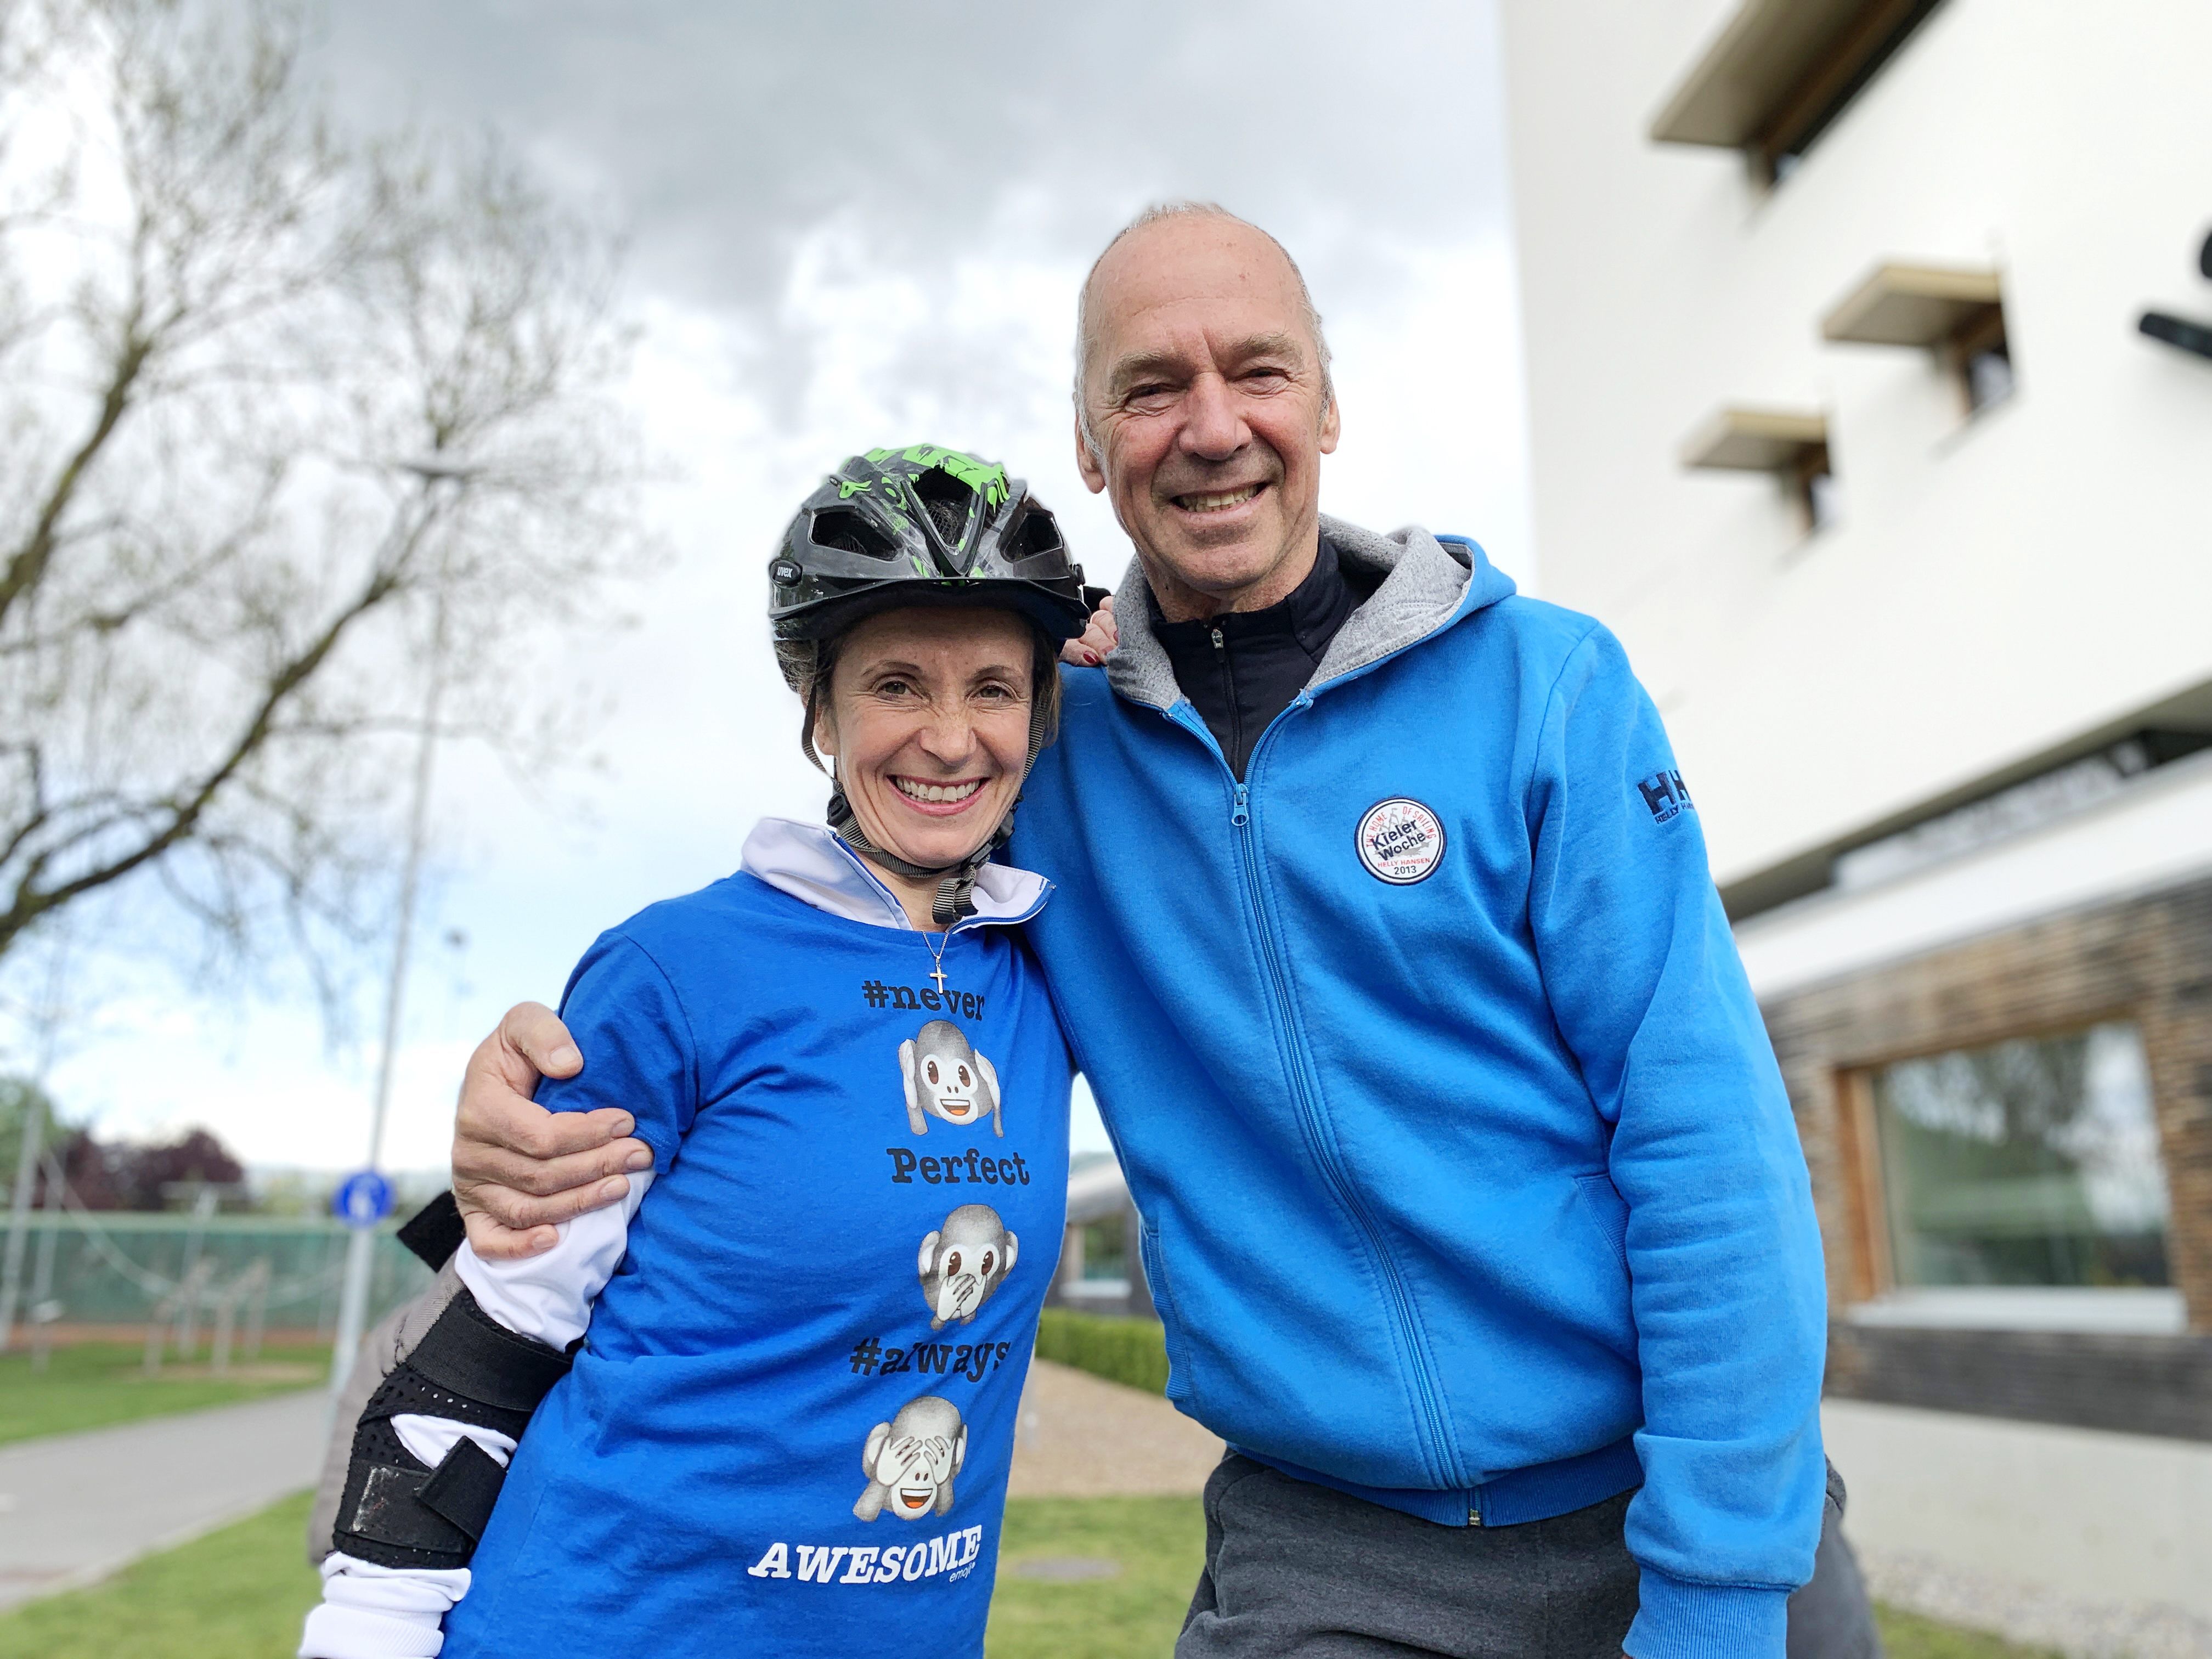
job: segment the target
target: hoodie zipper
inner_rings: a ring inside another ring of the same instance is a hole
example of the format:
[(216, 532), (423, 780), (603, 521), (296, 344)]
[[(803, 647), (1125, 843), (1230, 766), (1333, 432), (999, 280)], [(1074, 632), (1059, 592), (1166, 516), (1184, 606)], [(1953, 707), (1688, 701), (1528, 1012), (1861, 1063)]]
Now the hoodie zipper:
[[(1310, 708), (1314, 698), (1309, 688), (1262, 732), (1248, 761), (1245, 780), (1234, 779), (1231, 824), (1237, 830), (1241, 867), (1250, 901), (1279, 1028), (1286, 1036), (1292, 1091), (1310, 1153), (1338, 1201), (1358, 1225), (1387, 1292), (1393, 1320), (1404, 1350), (1427, 1431), (1424, 1456), (1433, 1474), (1442, 1474), (1438, 1459), (1449, 1445), (1434, 1376), (1413, 1314), (1411, 1299), (1375, 1218), (1330, 1149), (1317, 1097), (1308, 1072), (1302, 1032), (1260, 874), (1252, 817), (1249, 780), (1256, 776), (1261, 758), (1289, 714)], [(1205, 741), (1229, 769), (1211, 734), (1200, 730)]]

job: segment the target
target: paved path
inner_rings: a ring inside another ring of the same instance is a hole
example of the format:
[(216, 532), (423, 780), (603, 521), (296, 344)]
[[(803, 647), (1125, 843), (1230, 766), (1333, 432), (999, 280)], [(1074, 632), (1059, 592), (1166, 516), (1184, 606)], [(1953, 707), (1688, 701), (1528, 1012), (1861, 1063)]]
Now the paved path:
[(1156, 1395), (1040, 1358), (1033, 1362), (1022, 1403), (1009, 1491), (1014, 1497), (1089, 1497), (1107, 1495), (1197, 1494), (1223, 1454), (1223, 1442)]
[(312, 1389), (265, 1401), (164, 1417), (102, 1430), (42, 1438), (0, 1448), (0, 1607), (98, 1579), (149, 1551), (167, 1547), (248, 1515), (313, 1482), (321, 1456), (329, 1401), (325, 1390)]
[[(0, 1447), (0, 1607), (100, 1578), (148, 1552), (167, 1547), (244, 1516), (313, 1483), (323, 1447), (328, 1397), (318, 1389), (264, 1401)], [(1049, 1362), (1036, 1361), (1023, 1400), (1011, 1489), (1014, 1496), (1075, 1496), (1197, 1493), (1222, 1452), (1221, 1442), (1156, 1396)]]

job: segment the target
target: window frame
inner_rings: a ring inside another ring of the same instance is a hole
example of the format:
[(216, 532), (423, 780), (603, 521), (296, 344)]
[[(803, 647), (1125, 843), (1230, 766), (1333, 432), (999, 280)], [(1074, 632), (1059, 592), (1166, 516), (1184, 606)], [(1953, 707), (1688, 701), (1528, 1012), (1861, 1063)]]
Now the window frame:
[[(1850, 1251), (1845, 1309), (1923, 1291), (1942, 1291), (1962, 1287), (1909, 1285), (1899, 1282), (1874, 1079), (1876, 1073), (1890, 1066), (2023, 1042), (2043, 1042), (2081, 1036), (2100, 1026), (2124, 1024), (2135, 1030), (2151, 1080), (2150, 1106), (2160, 1173), (2166, 1182), (2170, 1206), (2177, 1202), (2155, 1085), (2156, 1061), (2148, 1015), (2132, 1004), (2056, 1015), (2047, 1020), (1958, 1035), (1852, 1060), (1834, 1068), (1835, 1144), (1842, 1178), (1838, 1188)], [(2170, 1284), (2161, 1288), (2181, 1293), (2173, 1215), (2170, 1209), (2166, 1231)], [(2069, 1296), (2130, 1287), (2027, 1285), (2000, 1287), (2024, 1296), (2050, 1291)]]

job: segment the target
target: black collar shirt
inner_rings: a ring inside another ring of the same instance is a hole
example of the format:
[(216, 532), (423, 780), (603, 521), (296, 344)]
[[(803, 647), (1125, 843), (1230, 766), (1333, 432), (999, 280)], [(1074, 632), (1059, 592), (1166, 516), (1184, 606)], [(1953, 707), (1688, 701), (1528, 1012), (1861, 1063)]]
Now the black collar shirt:
[(1265, 609), (1183, 623), (1166, 623), (1148, 592), (1153, 631), (1169, 656), (1178, 685), (1207, 725), (1237, 780), (1244, 779), (1253, 749), (1267, 726), (1311, 680), (1337, 632), (1365, 596), (1348, 580), (1337, 551), (1325, 537), (1320, 539), (1314, 568), (1286, 599)]

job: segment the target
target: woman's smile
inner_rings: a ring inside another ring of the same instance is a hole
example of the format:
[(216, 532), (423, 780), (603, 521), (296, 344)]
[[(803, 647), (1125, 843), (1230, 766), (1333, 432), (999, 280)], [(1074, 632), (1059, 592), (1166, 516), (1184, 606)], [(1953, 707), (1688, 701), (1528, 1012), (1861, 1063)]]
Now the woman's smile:
[(909, 807), (933, 817), (954, 817), (967, 810), (976, 801), (988, 780), (981, 776), (940, 781), (935, 781), (894, 773), (889, 780)]

